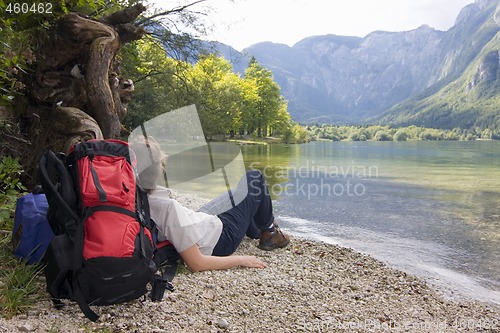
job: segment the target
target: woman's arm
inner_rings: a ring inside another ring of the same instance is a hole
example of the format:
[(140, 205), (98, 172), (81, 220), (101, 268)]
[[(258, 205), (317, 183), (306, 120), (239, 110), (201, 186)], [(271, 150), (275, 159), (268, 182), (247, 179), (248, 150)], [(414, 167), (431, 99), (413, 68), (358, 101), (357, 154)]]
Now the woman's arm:
[(267, 266), (260, 260), (253, 256), (244, 256), (234, 255), (222, 257), (214, 256), (208, 256), (204, 255), (200, 252), (199, 247), (195, 244), (186, 250), (181, 252), (180, 253), (181, 257), (190, 269), (190, 270), (195, 271), (213, 270), (228, 269), (234, 267), (241, 266), (255, 268), (264, 268)]

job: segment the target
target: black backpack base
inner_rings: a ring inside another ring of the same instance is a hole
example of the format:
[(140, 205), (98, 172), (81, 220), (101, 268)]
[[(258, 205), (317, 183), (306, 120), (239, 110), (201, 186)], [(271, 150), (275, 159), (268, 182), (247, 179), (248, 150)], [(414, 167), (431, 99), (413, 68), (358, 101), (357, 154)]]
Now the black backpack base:
[[(147, 286), (150, 282), (150, 298), (154, 301), (161, 301), (166, 290), (171, 292), (175, 291), (172, 282), (177, 270), (178, 265), (181, 261), (180, 256), (173, 246), (169, 244), (158, 249), (154, 259), (161, 272), (154, 275), (153, 282), (149, 274), (140, 274), (145, 271), (140, 266), (145, 264), (139, 260), (132, 266), (129, 260), (122, 261), (126, 267), (117, 266), (116, 258), (96, 258), (93, 263), (91, 259), (79, 275), (84, 277), (78, 280), (79, 285), (88, 304), (98, 306), (118, 304), (140, 298), (148, 293)], [(73, 277), (72, 258), (73, 244), (65, 233), (55, 237), (49, 246), (43, 258), (44, 268), (48, 292), (52, 297), (55, 308), (59, 310), (65, 306), (62, 300), (66, 299), (77, 302), (77, 299), (73, 291)], [(91, 313), (86, 316), (95, 321), (99, 317), (93, 317)], [(101, 269), (104, 265), (112, 268), (107, 270)], [(111, 265), (106, 261), (111, 261)]]

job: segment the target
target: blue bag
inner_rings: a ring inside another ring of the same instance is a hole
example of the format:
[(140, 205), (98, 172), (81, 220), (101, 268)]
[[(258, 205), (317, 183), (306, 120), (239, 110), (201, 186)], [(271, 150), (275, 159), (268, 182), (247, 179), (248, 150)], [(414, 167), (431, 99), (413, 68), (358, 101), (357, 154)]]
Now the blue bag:
[(14, 221), (14, 227), (12, 233), (12, 245), (14, 255), (24, 259), (30, 264), (36, 263), (40, 262), (48, 246), (54, 237), (54, 234), (47, 220), (48, 203), (45, 194), (42, 193), (38, 194), (30, 193), (17, 200)]

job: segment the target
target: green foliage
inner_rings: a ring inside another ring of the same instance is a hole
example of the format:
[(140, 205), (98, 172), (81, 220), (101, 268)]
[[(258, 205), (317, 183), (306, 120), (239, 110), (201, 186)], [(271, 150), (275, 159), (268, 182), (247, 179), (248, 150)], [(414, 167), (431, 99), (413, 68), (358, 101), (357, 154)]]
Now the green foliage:
[(15, 21), (11, 18), (0, 17), (0, 98), (0, 105), (7, 105), (12, 102), (16, 94), (20, 93), (24, 89), (24, 85), (18, 80), (21, 71), (25, 71), (27, 65), (31, 64), (34, 59), (34, 55), (28, 44), (29, 40), (28, 34), (18, 33), (16, 29)]
[(226, 59), (212, 55), (201, 58), (192, 68), (188, 73), (189, 81), (189, 89), (194, 101), (197, 106), (202, 126), (206, 136), (211, 139), (213, 135), (218, 134), (224, 135), (230, 131), (235, 131), (239, 129), (242, 98), (242, 89), (239, 76), (233, 72), (231, 64)]
[(41, 288), (37, 281), (37, 275), (41, 272), (42, 267), (38, 265), (29, 265), (24, 261), (19, 260), (13, 256), (10, 249), (8, 237), (3, 237), (0, 241), (0, 258), (1, 262), (0, 267), (1, 271), (0, 276), (0, 307), (3, 317), (10, 318), (15, 315), (25, 312), (27, 310), (38, 301), (37, 291)]
[(0, 229), (5, 230), (11, 230), (13, 226), (12, 223), (15, 211), (16, 201), (19, 196), (24, 194), (26, 189), (20, 181), (22, 170), (19, 160), (5, 155), (0, 163)]
[(399, 129), (394, 135), (393, 139), (395, 140), (393, 141), (407, 141), (409, 136), (406, 130), (404, 129)]
[[(10, 103), (16, 94), (22, 94), (24, 88), (19, 81), (19, 72), (27, 71), (30, 64), (36, 60), (35, 53), (51, 28), (61, 17), (70, 12), (75, 12), (97, 19), (103, 16), (111, 14), (142, 1), (134, 0), (99, 0), (95, 1), (75, 0), (60, 0), (41, 2), (35, 2), (36, 6), (32, 8), (32, 2), (9, 2), (0, 0), (0, 97), (4, 104)], [(176, 7), (171, 10), (159, 11), (155, 9), (152, 17), (141, 17), (138, 23), (143, 27), (148, 27), (155, 31), (150, 34), (161, 37), (164, 46), (175, 49), (179, 53), (188, 41), (194, 41), (191, 36), (180, 32), (172, 33), (169, 29), (174, 29), (181, 22), (180, 26), (199, 32), (203, 31), (205, 27), (200, 22), (197, 16), (204, 16), (203, 13), (190, 11), (188, 7), (200, 1), (194, 1), (190, 4)], [(28, 4), (30, 9), (20, 12), (6, 11), (8, 5), (11, 10), (15, 3), (18, 7)], [(162, 36), (158, 36), (155, 30), (160, 24), (168, 28)], [(45, 12), (45, 8), (50, 9), (50, 13)], [(36, 8), (43, 8), (43, 13)]]
[(251, 62), (244, 78), (235, 73), (229, 61), (221, 57), (210, 55), (203, 56), (194, 64), (168, 57), (164, 48), (153, 39), (144, 38), (143, 40), (125, 46), (122, 53), (124, 73), (135, 82), (134, 96), (129, 105), (128, 113), (123, 122), (127, 129), (137, 128), (140, 124), (161, 114), (186, 105), (195, 104), (198, 110), (202, 127), (207, 138), (212, 139), (214, 135), (226, 136), (247, 135), (261, 137), (269, 135), (288, 136), (290, 142), (304, 142), (308, 134), (295, 130), (287, 109), (287, 103), (281, 95), (279, 86), (274, 82), (271, 72), (261, 67), (255, 60)]
[(122, 71), (125, 77), (131, 78), (134, 82), (135, 89), (133, 97), (130, 102), (128, 108), (128, 112), (122, 123), (127, 129), (132, 129), (138, 126), (142, 123), (159, 115), (177, 108), (190, 104), (188, 100), (189, 96), (186, 75), (191, 66), (190, 64), (167, 57), (164, 49), (158, 42), (151, 38), (146, 37), (141, 40), (124, 45), (121, 52), (122, 62)]
[(374, 137), (374, 141), (392, 141), (392, 136), (387, 132), (383, 130), (380, 130), (376, 132)]
[(32, 299), (34, 293), (38, 290), (38, 286), (36, 282), (36, 275), (41, 271), (40, 267), (27, 264), (23, 262), (13, 267), (15, 268), (7, 271), (3, 271), (1, 279), (4, 281), (0, 293), (0, 304), (3, 314), (8, 318), (25, 311), (37, 302)]
[(256, 130), (259, 137), (263, 136), (267, 136), (267, 132), (269, 124), (274, 121), (280, 109), (280, 105), (282, 101), (280, 98), (280, 88), (277, 83), (273, 80), (272, 72), (269, 70), (264, 68), (252, 57), (246, 70), (245, 73), (244, 79), (250, 81), (255, 85), (257, 94), (259, 98), (255, 100), (249, 109), (247, 126), (246, 131), (249, 132)]
[(295, 124), (285, 130), (282, 137), (283, 142), (288, 144), (289, 143), (304, 143), (310, 141), (308, 133), (306, 129), (298, 124)]
[(459, 128), (448, 130), (420, 127), (412, 125), (407, 127), (396, 127), (375, 125), (369, 126), (347, 126), (325, 125), (307, 126), (308, 135), (314, 140), (319, 140), (323, 139), (335, 141), (343, 140), (348, 141), (364, 141), (368, 140), (379, 141), (409, 141), (450, 140), (500, 139), (500, 131), (475, 127), (466, 130)]
[(18, 159), (8, 156), (4, 156), (0, 162), (0, 231), (0, 273), (0, 308), (3, 316), (9, 318), (17, 314), (24, 312), (37, 302), (37, 292), (40, 288), (36, 278), (38, 274), (41, 270), (41, 266), (29, 265), (23, 261), (19, 260), (12, 255), (12, 249), (10, 243), (10, 232), (13, 228), (13, 223), (17, 198), (25, 194), (26, 189), (20, 181), (20, 177), (23, 171)]
[[(99, 17), (120, 10), (126, 5), (135, 1), (117, 0), (101, 0), (95, 1), (73, 0), (62, 0), (39, 2), (24, 2), (4, 1), (0, 0), (0, 105), (10, 105), (17, 95), (22, 95), (25, 88), (24, 84), (20, 81), (21, 74), (30, 72), (31, 65), (36, 61), (37, 50), (41, 45), (50, 28), (63, 16), (70, 12), (76, 12), (98, 18)], [(29, 7), (22, 8), (25, 3)]]

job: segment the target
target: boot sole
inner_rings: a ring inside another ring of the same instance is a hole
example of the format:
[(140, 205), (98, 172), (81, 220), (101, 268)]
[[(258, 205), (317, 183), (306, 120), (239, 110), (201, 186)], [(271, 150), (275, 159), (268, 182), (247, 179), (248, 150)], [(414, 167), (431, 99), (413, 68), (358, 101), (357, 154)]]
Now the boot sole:
[(258, 248), (262, 250), (269, 251), (271, 251), (275, 249), (282, 248), (286, 247), (290, 242), (290, 240), (289, 239), (286, 243), (279, 245), (272, 245), (274, 246), (268, 245), (257, 245)]

